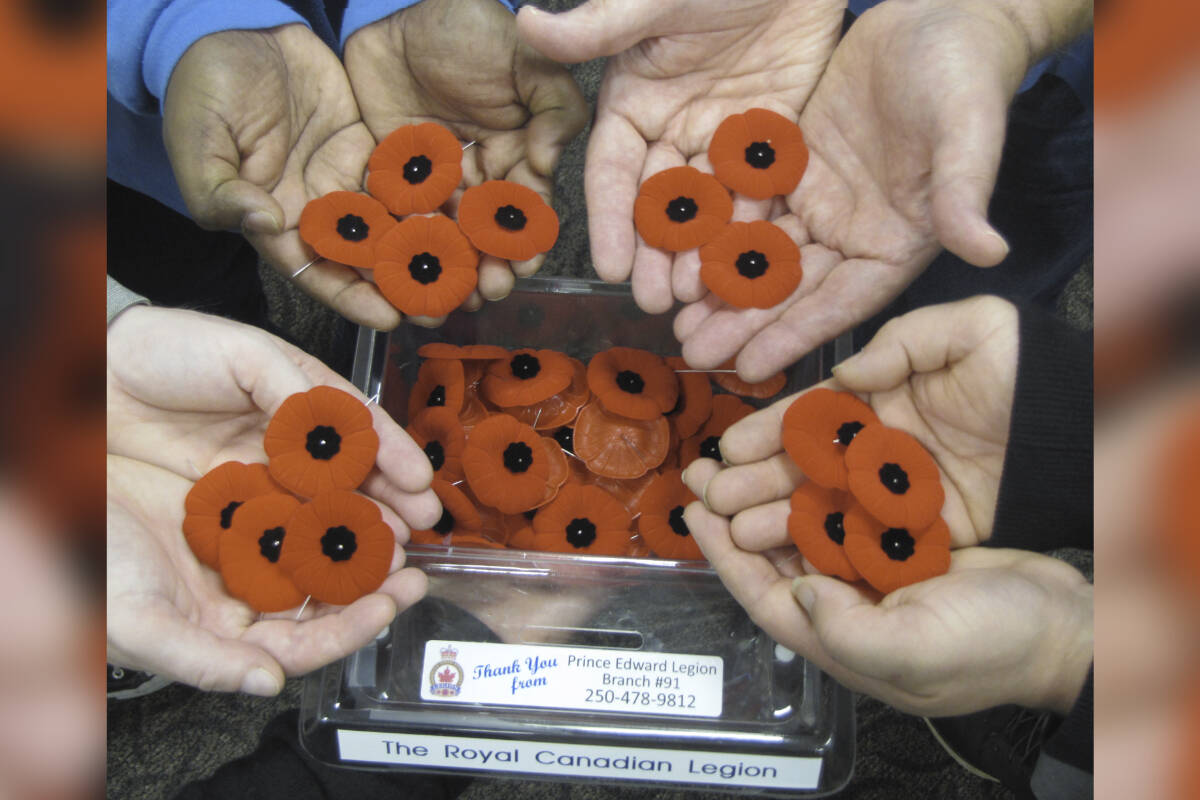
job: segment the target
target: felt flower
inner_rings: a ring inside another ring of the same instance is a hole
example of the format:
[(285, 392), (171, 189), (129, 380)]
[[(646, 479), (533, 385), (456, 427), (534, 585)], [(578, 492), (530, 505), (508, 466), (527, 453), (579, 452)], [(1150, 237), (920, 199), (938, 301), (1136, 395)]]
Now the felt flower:
[(878, 424), (878, 418), (870, 407), (851, 393), (821, 388), (815, 388), (798, 396), (783, 415), (781, 436), (783, 447), (793, 461), (809, 479), (826, 488), (848, 489), (845, 455), (846, 449), (858, 433), (867, 425)]
[(859, 432), (846, 450), (845, 465), (848, 473), (847, 482), (851, 492), (868, 513), (881, 522), (891, 526), (920, 529), (931, 524), (939, 516), (944, 500), (944, 492), (936, 462), (917, 440), (905, 432), (878, 424), (867, 426)]
[(659, 466), (666, 456), (670, 439), (670, 425), (662, 414), (651, 420), (636, 420), (608, 414), (599, 402), (593, 401), (582, 409), (575, 423), (573, 441), (576, 455), (585, 462), (589, 470), (595, 474), (615, 478), (636, 478)]
[(728, 192), (714, 177), (691, 167), (684, 166), (667, 169), (648, 178), (642, 185), (634, 206), (634, 219), (636, 227), (643, 240), (651, 246), (675, 252), (693, 249), (713, 239), (732, 218), (732, 201)]
[(464, 478), (462, 458), (466, 442), (466, 435), (462, 424), (454, 412), (445, 407), (429, 407), (420, 411), (405, 430), (416, 444), (423, 449), (433, 468), (435, 478), (453, 483)]
[(624, 347), (614, 347), (593, 355), (587, 366), (587, 381), (589, 389), (609, 413), (636, 420), (647, 421), (652, 420), (672, 410), (677, 401), (679, 387), (674, 371), (659, 357), (647, 351)]
[(573, 422), (581, 409), (592, 397), (587, 385), (586, 367), (575, 359), (569, 359), (573, 369), (571, 383), (563, 390), (538, 403), (527, 405), (507, 407), (505, 411), (521, 421), (540, 431), (560, 428)]
[(537, 514), (533, 521), (533, 542), (536, 550), (591, 555), (623, 555), (630, 547), (632, 517), (624, 506), (605, 491), (595, 486), (568, 486), (561, 491), (556, 499)]
[(779, 114), (762, 108), (755, 108), (743, 113), (729, 116), (717, 127), (708, 150), (709, 161), (718, 180), (731, 190), (756, 199), (766, 199), (776, 195), (788, 195), (797, 186), (807, 166), (808, 152), (801, 130), (795, 123)]
[[(787, 383), (787, 375), (781, 371), (760, 382), (752, 383), (741, 380), (735, 372), (711, 372), (712, 381), (728, 392), (744, 397), (749, 397), (757, 399), (765, 399), (773, 397), (783, 391)], [(720, 370), (734, 370), (736, 359), (731, 359), (719, 367)]]
[(502, 347), (494, 345), (468, 345), (460, 346), (442, 342), (431, 342), (420, 346), (417, 350), (417, 355), (422, 358), (453, 359), (464, 361), (475, 360), (489, 360), (505, 358), (509, 357), (509, 351)]
[(345, 191), (335, 191), (309, 201), (301, 212), (299, 231), (300, 237), (322, 257), (344, 264), (365, 269), (373, 269), (376, 262), (375, 246), (387, 232), (396, 226), (396, 222), (380, 202), (366, 195)]
[(261, 496), (247, 501), (240, 509), (233, 527), (220, 541), (220, 572), (226, 588), (231, 596), (241, 599), (256, 611), (266, 613), (279, 612), (302, 605), (306, 595), (298, 589), (291, 578), (279, 563), (282, 548), (287, 537), (287, 528), (290, 518), (300, 506), (300, 501), (290, 495), (275, 494)]
[(750, 222), (732, 222), (700, 249), (702, 283), (716, 296), (730, 305), (740, 308), (771, 308), (786, 300), (799, 285), (802, 275), (799, 248), (785, 232), (771, 222), (758, 220)]
[(379, 507), (365, 496), (346, 491), (324, 492), (298, 508), (286, 523), (287, 538), (280, 555), (280, 563), (299, 589), (319, 601), (339, 605), (346, 605), (378, 589), (388, 574), (395, 547), (394, 532), (383, 520)]
[(719, 462), (723, 461), (720, 449), (720, 440), (725, 431), (735, 423), (753, 412), (754, 408), (732, 395), (718, 395), (713, 397), (713, 412), (697, 434), (682, 441), (680, 447), (680, 465), (685, 468), (697, 458), (709, 458)]
[(310, 498), (321, 492), (337, 489), (353, 489), (361, 484), (373, 467), (379, 443), (370, 411), (357, 397), (330, 386), (318, 386), (306, 392), (294, 394), (287, 398), (273, 416), (265, 432), (264, 447), (269, 459), (268, 470), (277, 482), (294, 493)]
[(504, 259), (524, 261), (551, 249), (558, 237), (559, 221), (556, 213), (534, 190), (517, 183), (500, 180), (492, 180), (466, 189), (460, 201), (458, 211), (458, 224), (473, 245), (483, 252)]
[(230, 460), (205, 473), (192, 487), (185, 498), (185, 517), (182, 528), (186, 541), (200, 562), (214, 569), (218, 569), (219, 541), (231, 528), (236, 513), (244, 503), (256, 497), (277, 493), (282, 494), (284, 490), (271, 479), (265, 464), (246, 464)]
[(478, 254), (452, 221), (443, 215), (410, 217), (397, 224), (377, 242), (374, 277), (379, 289), (391, 304), (409, 316), (441, 317), (452, 311), (464, 302), (475, 289), (478, 279)]
[(422, 363), (415, 383), (409, 393), (407, 410), (409, 421), (414, 420), (423, 409), (430, 407), (445, 407), (457, 415), (463, 407), (465, 390), (464, 372), (462, 363), (457, 360), (431, 358)]
[(845, 535), (843, 547), (847, 557), (863, 579), (880, 592), (887, 594), (899, 588), (946, 573), (950, 565), (950, 534), (947, 526), (940, 516), (923, 528), (915, 529), (889, 526), (875, 519), (860, 504), (854, 504), (846, 513), (843, 520)]
[(531, 428), (504, 414), (496, 414), (480, 422), (469, 434), (463, 460), (466, 478), (471, 490), (482, 503), (492, 506), (504, 513), (513, 514), (533, 508), (543, 499), (550, 474), (550, 464), (542, 438)]
[(527, 523), (515, 529), (508, 537), (505, 542), (506, 547), (519, 550), (536, 550), (537, 546), (535, 538), (535, 534), (531, 523)]
[(675, 433), (679, 440), (685, 439), (697, 433), (712, 413), (713, 392), (708, 376), (701, 372), (696, 372), (680, 357), (671, 357), (666, 359), (667, 365), (676, 371), (676, 377), (680, 388), (676, 404), (667, 414)]
[(675, 469), (666, 471), (656, 477), (645, 491), (638, 504), (638, 530), (643, 540), (653, 553), (660, 558), (679, 560), (700, 560), (705, 558), (682, 516), (686, 506), (698, 498), (683, 484), (680, 470)]
[(861, 576), (848, 559), (843, 546), (845, 536), (844, 517), (850, 508), (857, 505), (852, 496), (843, 491), (824, 488), (811, 481), (805, 481), (792, 493), (787, 526), (789, 535), (803, 556), (822, 573), (851, 581), (859, 580)]
[(411, 541), (422, 544), (445, 544), (447, 536), (458, 534), (478, 535), (482, 527), (482, 519), (474, 504), (459, 488), (446, 481), (435, 478), (432, 487), (443, 507), (443, 512), (437, 523), (430, 529), (412, 532)]
[(386, 206), (391, 213), (398, 216), (427, 213), (435, 210), (448, 200), (462, 180), (462, 147), (454, 134), (440, 124), (428, 123), (400, 126), (379, 143), (368, 160), (367, 191)]
[(484, 398), (500, 407), (525, 406), (536, 404), (567, 388), (571, 383), (574, 371), (570, 361), (565, 355), (551, 350), (520, 349), (509, 353), (507, 358), (491, 362), (482, 384)]

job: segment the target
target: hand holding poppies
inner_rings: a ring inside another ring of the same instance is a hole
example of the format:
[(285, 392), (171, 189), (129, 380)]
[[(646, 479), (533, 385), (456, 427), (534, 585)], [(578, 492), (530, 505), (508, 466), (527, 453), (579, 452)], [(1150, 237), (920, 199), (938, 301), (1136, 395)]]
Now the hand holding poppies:
[[(296, 230), (307, 201), (337, 190), (359, 190), (366, 161), (375, 143), (361, 119), (345, 70), (335, 54), (303, 25), (289, 25), (269, 30), (220, 32), (204, 37), (190, 47), (175, 67), (164, 100), (164, 139), (180, 191), (194, 219), (205, 228), (240, 228), (268, 264), (289, 277), (311, 259)], [(342, 264), (322, 260), (294, 279), (298, 286), (353, 321), (381, 329), (393, 329), (402, 318), (373, 285)]]

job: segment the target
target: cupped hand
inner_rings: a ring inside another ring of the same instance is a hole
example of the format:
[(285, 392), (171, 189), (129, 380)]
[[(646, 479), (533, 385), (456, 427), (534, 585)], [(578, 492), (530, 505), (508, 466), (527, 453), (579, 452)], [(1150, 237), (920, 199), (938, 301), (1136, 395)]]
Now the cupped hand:
[[(436, 121), (453, 131), (463, 142), (476, 142), (463, 155), (464, 180), (468, 186), (500, 178), (529, 186), (550, 203), (554, 168), (564, 147), (585, 127), (588, 107), (569, 72), (517, 40), (515, 17), (495, 0), (425, 0), (357, 30), (346, 42), (344, 60), (363, 119), (378, 141), (401, 125)], [(511, 291), (515, 276), (533, 275), (545, 260), (544, 253), (524, 262), (510, 262), (486, 255), (480, 261), (478, 293), (487, 300), (501, 299)], [(446, 211), (453, 215), (457, 192)]]
[[(873, 408), (883, 424), (911, 433), (931, 454), (939, 467), (946, 499), (941, 513), (950, 530), (954, 548), (982, 543), (991, 535), (1009, 430), (1016, 379), (1018, 340), (1018, 313), (1013, 304), (995, 297), (982, 296), (961, 301), (919, 309), (888, 322), (862, 351), (835, 368), (834, 377), (823, 386), (855, 392)], [(732, 518), (732, 535), (738, 546), (754, 551), (790, 544), (786, 530), (790, 495), (805, 478), (781, 447), (782, 418), (793, 400), (793, 395), (740, 421), (726, 431), (719, 446), (728, 467), (712, 475), (707, 466), (687, 470), (684, 479), (713, 512)]]
[[(292, 276), (313, 257), (298, 235), (299, 217), (307, 201), (336, 190), (360, 191), (366, 162), (375, 143), (360, 117), (345, 71), (336, 55), (306, 27), (296, 24), (266, 30), (221, 32), (205, 36), (190, 47), (174, 68), (164, 100), (164, 138), (179, 188), (193, 218), (206, 229), (240, 228), (265, 261), (285, 276)], [(322, 259), (293, 280), (301, 288), (352, 321), (383, 330), (396, 328), (402, 317), (371, 282), (349, 267)]]
[(799, 121), (811, 154), (801, 185), (786, 199), (787, 212), (775, 220), (801, 244), (805, 280), (791, 298), (773, 309), (743, 311), (727, 307), (711, 296), (680, 311), (675, 330), (689, 363), (708, 369), (736, 355), (739, 373), (747, 380), (761, 380), (879, 311), (921, 274), (942, 247), (981, 268), (1000, 263), (1009, 251), (1004, 239), (987, 223), (987, 208), (999, 166), (1009, 104), (1034, 54), (1025, 30), (993, 4), (971, 0), (924, 0), (914, 3), (882, 3), (863, 14), (839, 43)]
[[(574, 10), (556, 16), (526, 5), (517, 16), (522, 39), (556, 60), (572, 63), (609, 55), (588, 147), (585, 180), (592, 259), (598, 275), (610, 282), (632, 279), (635, 300), (646, 312), (661, 313), (672, 307), (675, 296), (691, 302), (703, 296), (697, 251), (676, 255), (645, 245), (634, 232), (633, 207), (640, 183), (657, 171), (686, 164), (711, 172), (705, 153), (713, 133), (724, 117), (762, 106), (796, 120), (837, 42), (845, 4), (836, 0), (753, 0), (732, 5), (714, 0), (643, 0), (621, 3), (610, 0), (591, 0)], [(765, 218), (772, 202), (735, 198), (735, 219)]]

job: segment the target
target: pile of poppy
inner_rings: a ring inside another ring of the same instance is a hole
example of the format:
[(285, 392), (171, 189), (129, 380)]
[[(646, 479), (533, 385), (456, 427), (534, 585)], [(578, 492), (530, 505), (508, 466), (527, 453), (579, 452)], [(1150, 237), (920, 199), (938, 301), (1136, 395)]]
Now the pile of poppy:
[(557, 240), (559, 223), (556, 213), (531, 189), (511, 181), (493, 180), (466, 189), (458, 203), (457, 221), (433, 212), (446, 203), (462, 181), (462, 147), (453, 133), (434, 122), (398, 127), (375, 148), (368, 162), (367, 194), (345, 191), (333, 192), (308, 202), (298, 224), (301, 238), (323, 258), (370, 271), (384, 297), (407, 315), (435, 317), (447, 315), (469, 297), (476, 285), (480, 252), (508, 260), (524, 261), (549, 250)]
[(434, 489), (445, 508), (441, 520), (430, 530), (413, 532), (413, 541), (422, 544), (510, 548), (580, 554), (694, 560), (704, 558), (683, 519), (684, 508), (696, 499), (681, 480), (681, 470), (699, 456), (720, 459), (719, 440), (725, 429), (755, 409), (737, 396), (766, 397), (782, 391), (785, 381), (781, 374), (762, 384), (747, 384), (723, 373), (712, 376), (731, 394), (715, 394), (708, 374), (692, 371), (681, 358), (663, 358), (646, 351), (616, 346), (582, 362), (555, 351), (431, 343), (417, 350), (424, 360), (408, 398), (408, 433), (424, 450), (435, 471)]
[(882, 594), (947, 572), (950, 562), (950, 533), (940, 514), (945, 499), (937, 465), (930, 454), (909, 434), (883, 425), (870, 407), (853, 394), (820, 388), (802, 394), (789, 407), (783, 418), (782, 438), (784, 449), (808, 479), (791, 495), (788, 533), (805, 558), (822, 573), (850, 581), (864, 580)]
[(224, 462), (201, 477), (186, 496), (183, 534), (199, 562), (219, 572), (229, 593), (261, 612), (278, 612), (302, 605), (307, 597), (342, 606), (378, 589), (388, 574), (394, 550), (394, 535), (375, 503), (355, 492), (374, 465), (379, 442), (369, 409), (356, 397), (332, 387), (320, 386), (287, 398), (270, 421), (263, 441), (269, 464)]
[(700, 248), (701, 280), (712, 293), (730, 305), (741, 308), (770, 308), (785, 300), (799, 285), (802, 275), (799, 248), (783, 230), (768, 221), (730, 222), (733, 210), (730, 191), (758, 200), (789, 194), (798, 184), (808, 163), (808, 152), (800, 128), (787, 118), (766, 109), (756, 108), (726, 118), (715, 132), (708, 151), (713, 176), (688, 166), (667, 169), (650, 177), (642, 185), (634, 207), (635, 226), (644, 241), (651, 246), (674, 252)]

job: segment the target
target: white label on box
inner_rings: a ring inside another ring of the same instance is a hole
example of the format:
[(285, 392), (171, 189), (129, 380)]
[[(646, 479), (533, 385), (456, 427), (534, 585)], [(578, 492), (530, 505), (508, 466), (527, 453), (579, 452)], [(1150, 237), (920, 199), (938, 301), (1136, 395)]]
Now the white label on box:
[(511, 706), (709, 717), (720, 717), (723, 698), (723, 660), (716, 656), (657, 653), (626, 650), (430, 640), (426, 645), (420, 697), (426, 700), (454, 703), (478, 703)]
[(798, 789), (817, 789), (822, 759), (815, 757), (793, 757), (645, 748), (569, 744), (520, 740), (505, 740), (350, 730), (337, 730), (339, 751), (342, 761), (515, 773), (740, 786)]

